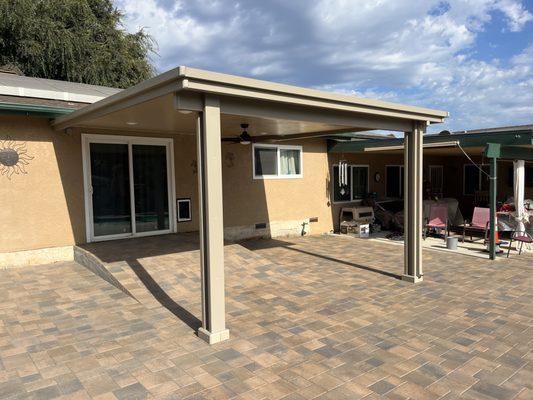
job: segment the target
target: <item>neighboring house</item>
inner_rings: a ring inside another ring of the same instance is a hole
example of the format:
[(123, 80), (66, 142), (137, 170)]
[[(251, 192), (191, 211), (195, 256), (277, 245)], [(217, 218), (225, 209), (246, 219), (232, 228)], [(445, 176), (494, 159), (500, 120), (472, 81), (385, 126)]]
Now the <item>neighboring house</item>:
[[(424, 146), (423, 173), (425, 199), (444, 198), (453, 198), (458, 200), (460, 210), (466, 219), (470, 219), (475, 206), (489, 207), (490, 171), (489, 160), (485, 155), (487, 144), (494, 143), (503, 146), (517, 146), (533, 154), (533, 125), (524, 125), (454, 132), (443, 131), (439, 134), (424, 135)], [(356, 202), (372, 192), (378, 199), (385, 201), (403, 198), (403, 179), (404, 171), (403, 138), (391, 138), (383, 140), (375, 140), (371, 138), (367, 140), (350, 141), (340, 138), (329, 140), (330, 168), (334, 179), (332, 199), (335, 210)], [(519, 154), (512, 158), (504, 158), (498, 162), (497, 201), (502, 202), (513, 196), (513, 160), (520, 159)], [(341, 195), (339, 186), (336, 180), (339, 161), (346, 161), (350, 166), (350, 186)], [(525, 177), (525, 198), (533, 198), (533, 162), (526, 160)], [(474, 163), (480, 166), (487, 175), (483, 174)]]

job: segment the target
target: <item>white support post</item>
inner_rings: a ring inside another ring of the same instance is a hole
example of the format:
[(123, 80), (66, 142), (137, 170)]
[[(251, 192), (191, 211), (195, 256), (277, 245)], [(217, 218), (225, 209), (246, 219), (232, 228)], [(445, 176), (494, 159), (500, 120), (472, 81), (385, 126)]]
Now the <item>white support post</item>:
[(225, 325), (225, 295), (224, 272), (224, 246), (223, 213), (222, 172), (221, 143), (220, 107), (218, 98), (206, 95), (204, 99), (203, 111), (199, 112), (197, 134), (199, 191), (201, 276), (202, 288), (202, 326), (197, 333), (199, 337), (212, 344), (228, 339), (230, 334)]
[(404, 170), (406, 178), (404, 181), (404, 272), (402, 279), (414, 283), (419, 282), (423, 280), (422, 264), (422, 242), (423, 219), (423, 134), (425, 130), (425, 124), (418, 122), (414, 122), (412, 132), (405, 132), (404, 141)]

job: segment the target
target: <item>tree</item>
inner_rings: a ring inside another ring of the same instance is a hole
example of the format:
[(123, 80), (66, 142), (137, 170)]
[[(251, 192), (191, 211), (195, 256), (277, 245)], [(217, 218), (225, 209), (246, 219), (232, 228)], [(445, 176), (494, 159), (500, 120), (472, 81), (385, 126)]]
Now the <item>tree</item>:
[(0, 0), (0, 66), (5, 66), (20, 71), (29, 76), (124, 88), (132, 86), (154, 75), (154, 69), (149, 60), (149, 55), (154, 51), (154, 41), (142, 29), (135, 33), (126, 33), (121, 24), (122, 13), (114, 7), (111, 0)]

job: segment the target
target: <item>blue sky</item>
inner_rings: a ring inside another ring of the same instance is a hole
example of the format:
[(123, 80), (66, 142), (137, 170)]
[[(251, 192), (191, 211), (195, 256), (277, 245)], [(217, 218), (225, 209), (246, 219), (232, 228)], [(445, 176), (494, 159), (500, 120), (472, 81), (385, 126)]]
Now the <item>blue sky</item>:
[(452, 114), (446, 124), (433, 127), (434, 131), (443, 129), (458, 130), (533, 123), (533, 1), (504, 0), (243, 0), (115, 0), (115, 5), (125, 13), (125, 29), (134, 31), (142, 27), (153, 36), (159, 47), (153, 60), (159, 72), (183, 65), (374, 98), (447, 110)]

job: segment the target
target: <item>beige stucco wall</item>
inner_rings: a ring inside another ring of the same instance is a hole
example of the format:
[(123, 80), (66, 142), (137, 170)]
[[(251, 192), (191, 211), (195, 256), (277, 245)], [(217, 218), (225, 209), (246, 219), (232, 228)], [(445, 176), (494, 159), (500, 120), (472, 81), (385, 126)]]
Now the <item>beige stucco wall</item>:
[(13, 174), (9, 180), (6, 176), (0, 176), (0, 252), (5, 252), (72, 245), (76, 239), (81, 240), (84, 235), (83, 212), (83, 191), (79, 136), (61, 134), (51, 131), (47, 119), (9, 116), (0, 116), (0, 140), (5, 140), (8, 136), (19, 144), (26, 143), (28, 156), (33, 157), (25, 167), (27, 174)]
[(307, 219), (317, 217), (318, 221), (309, 224), (310, 233), (322, 233), (332, 231), (331, 211), (329, 206), (328, 183), (329, 179), (327, 157), (327, 146), (324, 139), (307, 139), (309, 140), (284, 142), (284, 144), (303, 145), (303, 177), (292, 179), (253, 179), (251, 146), (245, 146), (238, 144), (224, 144), (222, 149), (224, 190), (224, 220), (225, 226), (245, 226), (251, 224), (286, 221), (294, 221), (288, 226), (281, 226), (278, 234), (283, 234), (283, 229), (288, 233), (295, 233), (295, 226), (300, 222)]
[[(19, 144), (26, 143), (28, 156), (33, 157), (25, 167), (28, 174), (13, 174), (10, 180), (1, 175), (0, 198), (0, 253), (73, 245), (86, 242), (81, 145), (81, 130), (76, 130), (67, 134), (53, 131), (47, 119), (18, 116), (0, 116), (0, 141), (8, 136)], [(276, 223), (278, 233), (312, 217), (318, 217), (318, 222), (310, 224), (305, 231), (312, 233), (320, 233), (332, 230), (331, 212), (328, 203), (328, 170), (326, 144), (322, 139), (312, 139), (292, 143), (303, 145), (303, 178), (291, 179), (254, 180), (252, 174), (252, 147), (238, 144), (222, 144), (224, 194), (224, 226), (235, 231), (248, 230), (248, 234), (253, 233), (253, 226), (258, 223)], [(174, 142), (176, 198), (191, 198), (193, 221), (176, 224), (178, 232), (198, 230), (198, 196), (195, 136), (178, 134), (174, 135), (140, 134), (138, 136), (172, 137)], [(127, 133), (106, 131), (101, 133), (126, 135)]]

